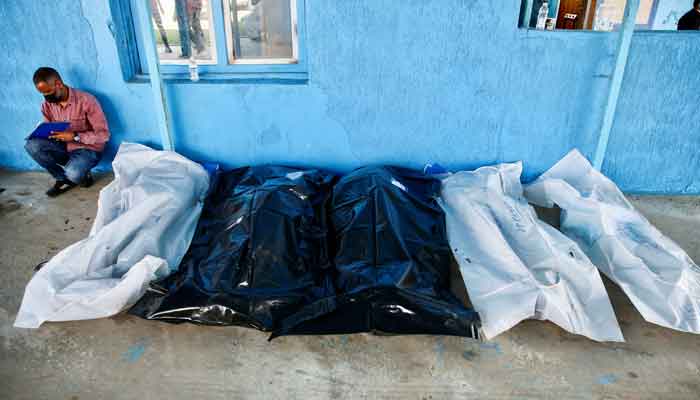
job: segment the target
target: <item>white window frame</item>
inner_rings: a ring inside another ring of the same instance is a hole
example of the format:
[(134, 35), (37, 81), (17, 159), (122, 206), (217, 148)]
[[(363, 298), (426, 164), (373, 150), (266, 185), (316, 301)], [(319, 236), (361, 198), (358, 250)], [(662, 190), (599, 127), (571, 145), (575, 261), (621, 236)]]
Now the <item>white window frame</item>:
[[(208, 27), (215, 32), (212, 38), (212, 59), (217, 61), (207, 60), (198, 60), (200, 80), (220, 83), (227, 82), (234, 83), (238, 82), (307, 84), (309, 78), (308, 59), (306, 51), (305, 0), (290, 0), (292, 24), (292, 58), (284, 59), (257, 58), (253, 59), (228, 59), (232, 46), (231, 42), (226, 43), (227, 38), (222, 36), (234, 37), (230, 34), (231, 24), (227, 23), (224, 12), (229, 5), (227, 0), (210, 0), (212, 26)], [(134, 18), (135, 3), (148, 0), (110, 0), (111, 7), (119, 40), (119, 55), (125, 81), (142, 82), (148, 81), (148, 71), (145, 61), (143, 44), (136, 33), (142, 29), (140, 18)], [(160, 73), (164, 80), (183, 82), (189, 81), (188, 60), (160, 60)], [(158, 33), (152, 21), (149, 28)]]

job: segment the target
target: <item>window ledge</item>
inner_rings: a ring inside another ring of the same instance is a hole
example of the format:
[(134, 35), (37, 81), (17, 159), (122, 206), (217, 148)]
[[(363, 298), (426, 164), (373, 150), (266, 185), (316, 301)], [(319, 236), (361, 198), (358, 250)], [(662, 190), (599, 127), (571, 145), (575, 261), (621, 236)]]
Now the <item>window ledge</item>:
[(521, 37), (542, 37), (546, 36), (551, 37), (560, 37), (565, 36), (569, 38), (576, 37), (584, 37), (589, 38), (597, 36), (617, 33), (617, 31), (606, 31), (584, 30), (561, 29), (549, 30), (543, 30), (532, 28), (527, 28), (519, 27), (518, 32)]
[(633, 35), (667, 35), (688, 36), (692, 36), (700, 34), (700, 31), (688, 30), (684, 30), (680, 31), (676, 30), (635, 30)]
[[(197, 82), (190, 81), (188, 73), (162, 73), (161, 75), (164, 81), (168, 83), (187, 84), (208, 84), (231, 83), (237, 83), (256, 84), (260, 83), (279, 84), (308, 84), (308, 73), (304, 72), (276, 73), (209, 73), (200, 73), (200, 78)], [(149, 75), (141, 74), (136, 74), (133, 79), (129, 80), (129, 83), (150, 83)]]
[[(518, 32), (521, 37), (560, 36), (574, 37), (579, 36), (584, 37), (589, 37), (598, 35), (613, 34), (619, 34), (620, 31), (606, 31), (584, 30), (554, 29), (556, 30), (541, 30), (533, 28), (527, 28), (519, 27)], [(666, 30), (652, 30), (640, 29), (634, 31), (633, 35), (670, 35), (668, 34), (690, 36), (699, 34), (700, 31), (688, 31)]]

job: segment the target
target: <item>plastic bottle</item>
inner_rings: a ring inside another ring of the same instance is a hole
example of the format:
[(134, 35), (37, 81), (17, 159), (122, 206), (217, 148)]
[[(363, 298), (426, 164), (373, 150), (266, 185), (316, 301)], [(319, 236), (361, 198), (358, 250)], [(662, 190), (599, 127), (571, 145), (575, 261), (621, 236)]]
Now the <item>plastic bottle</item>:
[(536, 28), (536, 29), (540, 30), (544, 30), (546, 26), (546, 21), (549, 13), (549, 9), (548, 2), (545, 0), (542, 4), (539, 10), (537, 19)]
[(193, 56), (189, 58), (189, 69), (190, 79), (193, 83), (199, 81), (199, 77), (198, 66), (194, 57)]

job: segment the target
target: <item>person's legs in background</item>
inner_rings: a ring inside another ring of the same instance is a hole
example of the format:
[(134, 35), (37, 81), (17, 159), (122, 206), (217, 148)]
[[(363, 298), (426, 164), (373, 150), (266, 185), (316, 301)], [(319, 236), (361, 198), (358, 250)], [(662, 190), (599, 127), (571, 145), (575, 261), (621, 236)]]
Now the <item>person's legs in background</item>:
[(176, 9), (176, 13), (179, 31), (181, 52), (180, 57), (183, 58), (189, 58), (191, 55), (191, 47), (189, 31), (189, 25), (187, 7), (187, 0), (175, 0)]
[(206, 49), (205, 44), (205, 36), (202, 28), (200, 19), (201, 17), (201, 9), (195, 9), (189, 17), (191, 26), (190, 35), (191, 40), (193, 41), (198, 54), (203, 52)]
[(92, 186), (93, 180), (90, 170), (96, 166), (100, 160), (101, 156), (101, 153), (86, 149), (78, 149), (68, 153), (69, 158), (67, 163), (65, 166), (65, 175), (68, 180), (74, 184), (78, 184), (84, 187)]
[(158, 10), (153, 10), (153, 18), (155, 21), (161, 37), (161, 39), (165, 47), (165, 53), (172, 53), (172, 50), (169, 44), (167, 33), (163, 26), (161, 14)]

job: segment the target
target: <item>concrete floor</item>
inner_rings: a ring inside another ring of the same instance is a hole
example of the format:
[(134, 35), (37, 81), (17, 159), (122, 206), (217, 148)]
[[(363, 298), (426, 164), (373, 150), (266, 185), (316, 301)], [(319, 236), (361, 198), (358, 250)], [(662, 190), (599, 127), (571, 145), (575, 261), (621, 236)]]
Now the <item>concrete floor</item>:
[[(151, 322), (123, 314), (112, 318), (90, 321), (45, 324), (38, 330), (13, 329), (12, 325), (33, 266), (87, 235), (94, 216), (99, 189), (112, 178), (104, 175), (92, 189), (76, 189), (56, 199), (48, 199), (42, 194), (51, 182), (46, 174), (0, 172), (0, 223), (0, 399), (240, 399), (255, 398), (278, 399), (592, 399), (700, 399), (700, 336), (677, 332), (646, 323), (617, 286), (606, 282), (627, 343), (621, 344), (602, 344), (569, 334), (550, 323), (527, 320), (489, 343), (445, 336), (383, 337), (363, 335), (308, 337), (284, 337), (268, 343), (267, 334), (243, 328), (221, 328)], [(632, 200), (659, 228), (681, 244), (695, 260), (700, 260), (700, 198), (636, 197)]]

